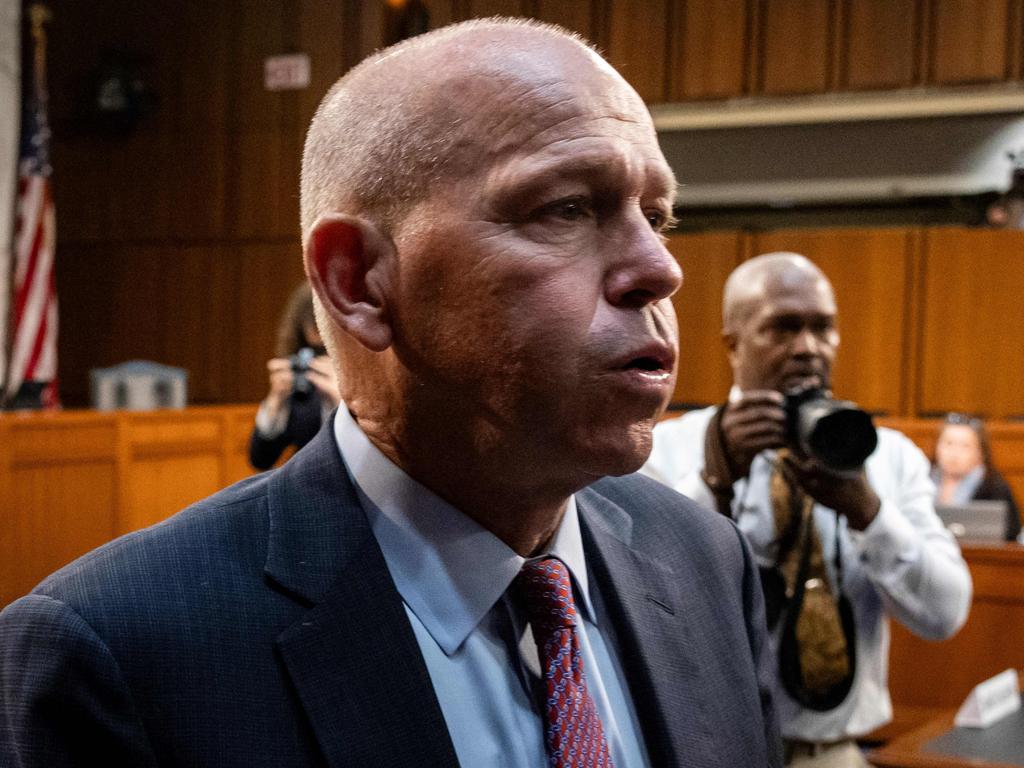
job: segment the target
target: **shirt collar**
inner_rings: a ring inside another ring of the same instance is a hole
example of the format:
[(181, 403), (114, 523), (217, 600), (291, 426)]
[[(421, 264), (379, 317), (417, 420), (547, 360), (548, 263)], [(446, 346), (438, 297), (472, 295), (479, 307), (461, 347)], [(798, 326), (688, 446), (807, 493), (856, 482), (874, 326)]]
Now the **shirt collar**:
[[(454, 653), (508, 588), (526, 561), (500, 539), (422, 485), (383, 455), (370, 441), (343, 406), (337, 412), (333, 426), (336, 441), (400, 596), (408, 607), (447, 655)], [(547, 552), (531, 560), (554, 555), (566, 564), (573, 579), (578, 611), (592, 623), (596, 621), (589, 594), (585, 561), (575, 497), (570, 496), (564, 516)]]

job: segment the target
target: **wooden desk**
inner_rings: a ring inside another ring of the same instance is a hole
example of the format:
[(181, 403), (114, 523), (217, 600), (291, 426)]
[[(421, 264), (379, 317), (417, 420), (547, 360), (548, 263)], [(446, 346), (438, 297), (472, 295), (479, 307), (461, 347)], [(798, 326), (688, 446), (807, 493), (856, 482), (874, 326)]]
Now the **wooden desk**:
[(868, 759), (872, 764), (881, 768), (962, 768), (966, 766), (973, 768), (1022, 768), (1024, 761), (1024, 710), (1019, 711), (983, 730), (962, 729), (954, 727), (955, 710), (948, 710), (925, 725), (868, 754)]
[(1008, 668), (1024, 669), (1024, 547), (1014, 544), (999, 545), (964, 545), (963, 552), (973, 578), (974, 594), (970, 615), (964, 627), (952, 640), (933, 642), (917, 638), (895, 622), (891, 622), (892, 641), (890, 653), (889, 684), (897, 720), (903, 707), (932, 707), (940, 710), (957, 707), (976, 684)]
[(31, 589), (43, 577), (82, 554), (119, 535), (153, 523), (253, 472), (247, 461), (247, 446), (257, 406), (239, 405), (142, 412), (69, 411), (53, 413), (0, 413), (0, 608)]

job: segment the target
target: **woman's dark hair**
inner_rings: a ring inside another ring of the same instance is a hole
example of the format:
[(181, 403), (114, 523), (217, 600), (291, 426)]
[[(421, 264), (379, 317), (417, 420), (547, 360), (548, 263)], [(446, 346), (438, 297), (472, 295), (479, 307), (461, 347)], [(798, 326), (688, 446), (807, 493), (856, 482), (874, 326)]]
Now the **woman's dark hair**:
[(312, 291), (308, 283), (304, 282), (294, 290), (289, 298), (278, 324), (276, 348), (276, 357), (288, 357), (294, 354), (304, 347), (312, 346), (305, 333), (305, 327), (311, 323), (315, 325), (315, 317), (313, 308)]
[(968, 414), (956, 413), (949, 413), (945, 418), (939, 434), (940, 438), (945, 427), (953, 425), (970, 427), (977, 436), (983, 464), (986, 471), (991, 471), (993, 467), (991, 449), (986, 427), (982, 419)]

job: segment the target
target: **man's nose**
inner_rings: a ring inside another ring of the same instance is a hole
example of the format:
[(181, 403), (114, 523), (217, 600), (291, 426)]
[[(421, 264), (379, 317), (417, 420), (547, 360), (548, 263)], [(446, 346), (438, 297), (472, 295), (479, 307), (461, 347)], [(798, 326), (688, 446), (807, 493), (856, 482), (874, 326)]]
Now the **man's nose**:
[(681, 267), (665, 246), (660, 235), (651, 228), (641, 212), (638, 222), (632, 222), (621, 239), (615, 238), (605, 246), (610, 250), (611, 263), (606, 279), (606, 295), (610, 305), (631, 308), (641, 308), (671, 295), (681, 286), (683, 278)]
[(804, 327), (799, 330), (794, 339), (792, 352), (795, 356), (812, 357), (817, 356), (820, 352), (821, 344), (820, 340), (810, 327)]

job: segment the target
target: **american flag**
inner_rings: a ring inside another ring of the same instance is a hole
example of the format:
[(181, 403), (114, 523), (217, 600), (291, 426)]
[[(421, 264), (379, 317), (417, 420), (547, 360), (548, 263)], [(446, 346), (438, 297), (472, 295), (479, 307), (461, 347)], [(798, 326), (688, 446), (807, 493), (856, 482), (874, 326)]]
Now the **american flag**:
[(49, 11), (42, 5), (32, 5), (29, 9), (31, 32), (28, 81), (23, 102), (14, 252), (14, 288), (12, 296), (12, 336), (5, 398), (8, 403), (26, 400), (47, 407), (58, 407), (56, 346), (58, 317), (54, 270), (56, 225), (50, 180), (51, 172), (49, 153), (50, 132), (47, 119), (46, 60), (46, 42), (44, 26)]

